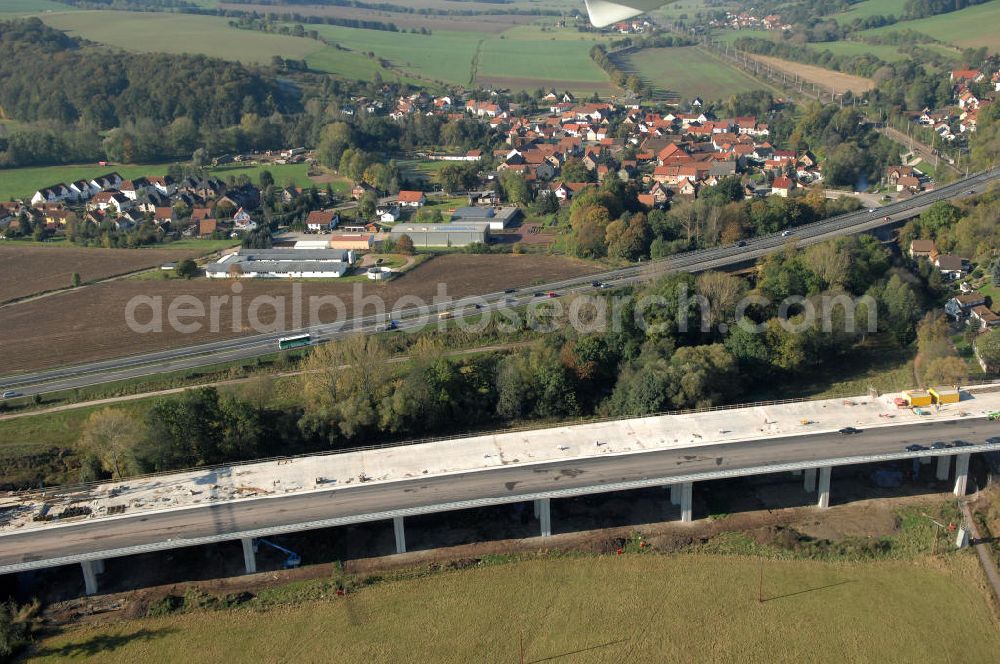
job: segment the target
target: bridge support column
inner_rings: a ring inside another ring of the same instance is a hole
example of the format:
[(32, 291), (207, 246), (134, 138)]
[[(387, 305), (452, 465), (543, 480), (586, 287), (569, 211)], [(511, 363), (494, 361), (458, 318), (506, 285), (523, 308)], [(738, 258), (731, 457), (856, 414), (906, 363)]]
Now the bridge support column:
[(546, 498), (534, 500), (535, 506), (535, 513), (540, 523), (540, 537), (548, 537), (552, 535), (551, 523), (550, 499)]
[(829, 507), (831, 472), (832, 474), (832, 467), (823, 467), (819, 469), (819, 482), (818, 493), (819, 493), (817, 505), (821, 508), (825, 508)]
[(90, 560), (81, 562), (82, 571), (84, 576), (85, 590), (85, 595), (95, 595), (98, 591), (98, 584), (97, 575), (103, 573), (104, 569), (103, 560)]
[(396, 553), (399, 554), (406, 553), (406, 545), (404, 525), (404, 517), (393, 517), (393, 526), (395, 538)]
[(967, 453), (955, 456), (955, 477), (954, 494), (960, 497), (966, 495), (970, 455)]
[(940, 481), (946, 481), (949, 477), (951, 457), (949, 456), (940, 456), (937, 458), (936, 479)]
[(670, 494), (670, 503), (673, 505), (679, 505), (681, 502), (681, 485), (674, 484), (669, 486)]
[(808, 493), (814, 492), (816, 489), (817, 470), (814, 468), (804, 469), (804, 490)]
[(919, 461), (920, 465), (930, 465), (932, 461), (931, 457), (923, 456), (924, 457), (919, 457)]
[(686, 523), (692, 521), (693, 511), (693, 482), (686, 482), (681, 485), (681, 521)]
[(242, 538), (241, 541), (243, 550), (245, 570), (245, 574), (255, 574), (257, 571), (256, 561), (254, 547), (252, 538)]

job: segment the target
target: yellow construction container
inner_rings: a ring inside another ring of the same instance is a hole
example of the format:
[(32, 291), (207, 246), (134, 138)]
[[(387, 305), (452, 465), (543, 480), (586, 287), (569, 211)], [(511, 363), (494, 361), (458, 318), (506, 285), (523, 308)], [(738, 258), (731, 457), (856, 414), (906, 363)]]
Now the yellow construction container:
[(931, 395), (928, 391), (922, 390), (910, 390), (903, 393), (910, 407), (919, 407), (931, 405), (933, 400)]
[(928, 391), (936, 404), (945, 404), (958, 403), (960, 400), (960, 393), (957, 388), (949, 387), (932, 387)]

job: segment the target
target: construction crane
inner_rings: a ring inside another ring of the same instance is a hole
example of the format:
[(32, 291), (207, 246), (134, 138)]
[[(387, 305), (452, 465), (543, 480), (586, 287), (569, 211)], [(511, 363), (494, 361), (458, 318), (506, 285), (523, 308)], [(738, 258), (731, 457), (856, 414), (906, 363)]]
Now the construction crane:
[(605, 27), (614, 23), (635, 17), (664, 5), (669, 4), (671, 0), (586, 0), (587, 9), (592, 23), (595, 27)]
[(274, 543), (263, 538), (254, 540), (254, 548), (255, 552), (260, 544), (264, 544), (273, 548), (287, 555), (283, 565), (285, 569), (290, 569), (297, 568), (301, 563), (301, 557), (295, 552)]

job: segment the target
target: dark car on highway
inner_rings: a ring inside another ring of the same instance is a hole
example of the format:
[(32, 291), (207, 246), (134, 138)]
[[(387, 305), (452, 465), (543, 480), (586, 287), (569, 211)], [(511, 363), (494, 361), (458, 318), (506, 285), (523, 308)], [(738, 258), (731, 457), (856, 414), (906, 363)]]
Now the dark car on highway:
[(924, 451), (928, 449), (924, 446), (917, 444), (911, 444), (906, 446), (906, 451), (913, 452)]
[(929, 447), (933, 450), (939, 450), (951, 448), (949, 444), (942, 442), (935, 442)]
[(861, 430), (854, 427), (844, 427), (839, 430), (839, 433), (843, 435), (849, 435), (861, 433)]

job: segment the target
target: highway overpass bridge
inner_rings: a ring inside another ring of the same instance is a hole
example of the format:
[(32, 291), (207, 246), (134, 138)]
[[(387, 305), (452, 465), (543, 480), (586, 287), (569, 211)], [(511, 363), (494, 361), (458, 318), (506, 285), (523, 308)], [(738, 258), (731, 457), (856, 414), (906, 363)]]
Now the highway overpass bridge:
[[(423, 307), (410, 307), (383, 315), (366, 315), (279, 333), (249, 335), (198, 345), (153, 352), (49, 370), (0, 377), (0, 390), (13, 390), (28, 395), (71, 389), (171, 371), (179, 371), (231, 361), (248, 359), (274, 353), (278, 338), (295, 333), (309, 333), (317, 344), (359, 333), (372, 334), (384, 329), (387, 316), (399, 321), (399, 330), (423, 327), (438, 314), (449, 311), (455, 318), (480, 315), (483, 309), (500, 309), (527, 305), (532, 299), (532, 292), (492, 292), (458, 299), (450, 303)], [(921, 213), (935, 202), (983, 192), (988, 185), (1000, 178), (1000, 168), (994, 168), (924, 193), (874, 209), (865, 209), (796, 227), (787, 236), (777, 233), (749, 239), (742, 243), (688, 252), (597, 274), (534, 286), (529, 290), (565, 294), (589, 290), (594, 279), (620, 286), (646, 281), (670, 272), (685, 271), (695, 273), (711, 270), (722, 270), (747, 265), (794, 242), (798, 246), (806, 246), (842, 236), (864, 233), (899, 224)]]
[[(963, 400), (922, 414), (895, 406), (894, 395), (746, 405), (739, 407), (539, 428), (217, 467), (105, 483), (13, 494), (0, 499), (0, 575), (77, 563), (82, 564), (87, 594), (96, 593), (104, 559), (228, 541), (242, 540), (246, 572), (256, 572), (255, 538), (382, 520), (393, 522), (397, 553), (406, 552), (405, 518), (410, 516), (532, 501), (542, 537), (552, 534), (551, 500), (649, 487), (666, 487), (664, 499), (679, 504), (682, 522), (694, 520), (693, 483), (772, 473), (801, 473), (806, 491), (815, 492), (819, 508), (829, 506), (837, 466), (913, 460), (914, 466), (936, 462), (937, 480), (954, 479), (955, 495), (965, 494), (970, 454), (1000, 450), (1000, 424), (987, 416), (1000, 408), (1000, 385), (963, 389)], [(844, 427), (856, 427), (860, 433), (841, 433)]]

